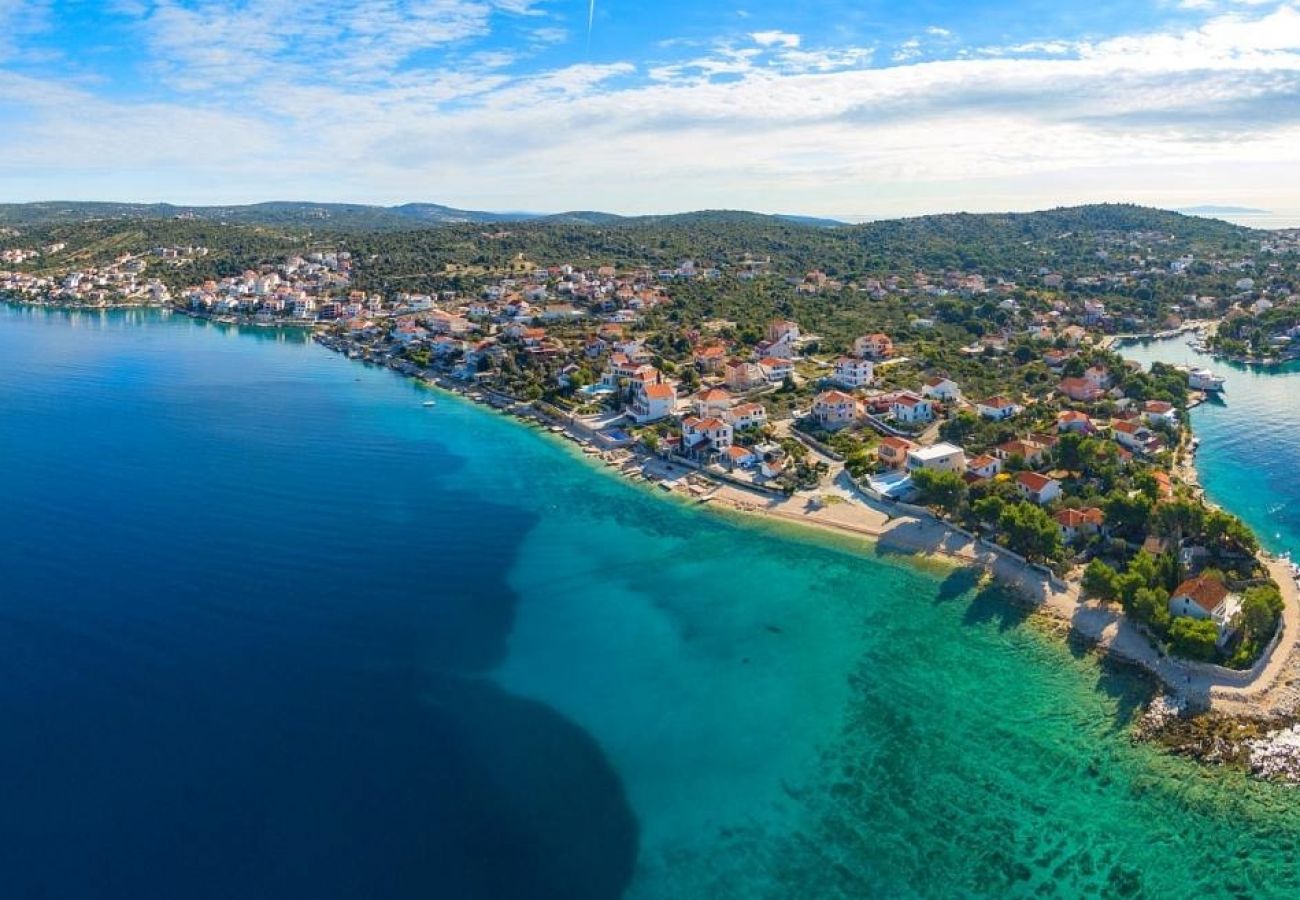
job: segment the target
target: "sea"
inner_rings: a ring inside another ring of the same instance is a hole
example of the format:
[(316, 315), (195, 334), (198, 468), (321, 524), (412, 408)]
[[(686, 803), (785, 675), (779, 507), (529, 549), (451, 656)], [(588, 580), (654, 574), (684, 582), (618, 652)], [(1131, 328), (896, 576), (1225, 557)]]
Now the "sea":
[[(729, 517), (615, 478), (548, 433), (319, 348), (299, 332), (235, 328), (157, 312), (74, 312), (0, 306), (0, 896), (19, 898), (422, 898), (1293, 897), (1300, 891), (1300, 794), (1134, 744), (1129, 727), (1152, 685), (1050, 632), (968, 571), (933, 566), (856, 541)], [(1297, 524), (1294, 378), (1232, 371), (1225, 406), (1196, 412), (1210, 492), (1287, 541)], [(1275, 391), (1283, 408), (1247, 406), (1251, 387)]]

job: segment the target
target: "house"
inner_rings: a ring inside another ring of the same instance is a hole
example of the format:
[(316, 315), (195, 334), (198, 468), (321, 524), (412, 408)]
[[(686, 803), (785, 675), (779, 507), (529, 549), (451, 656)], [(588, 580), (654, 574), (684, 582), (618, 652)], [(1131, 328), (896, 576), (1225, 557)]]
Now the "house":
[(1078, 377), (1066, 377), (1060, 383), (1059, 388), (1064, 395), (1077, 402), (1093, 402), (1101, 398), (1105, 391), (1086, 378)]
[(716, 373), (722, 370), (727, 358), (727, 352), (725, 347), (718, 345), (713, 345), (696, 350), (694, 354), (694, 362), (701, 372), (708, 373)]
[(904, 423), (923, 423), (931, 421), (934, 415), (932, 401), (909, 392), (901, 392), (893, 399), (890, 409), (896, 421)]
[(861, 402), (853, 396), (837, 390), (829, 390), (815, 396), (812, 409), (814, 419), (824, 428), (836, 428), (857, 422), (863, 414), (863, 408)]
[(966, 470), (966, 460), (964, 450), (956, 445), (945, 443), (939, 443), (929, 446), (915, 447), (907, 452), (907, 467), (910, 472), (921, 469), (962, 473)]
[(729, 410), (723, 417), (732, 423), (736, 429), (744, 429), (761, 427), (767, 423), (768, 419), (766, 408), (761, 404), (751, 402), (738, 405)]
[(743, 392), (765, 384), (767, 380), (764, 372), (758, 365), (744, 360), (732, 359), (725, 364), (724, 379), (727, 387), (736, 392)]
[(877, 457), (881, 463), (891, 469), (902, 469), (907, 462), (907, 454), (918, 446), (912, 442), (903, 438), (887, 436), (880, 441), (877, 450)]
[(982, 454), (967, 462), (967, 472), (981, 479), (993, 478), (1002, 471), (1002, 461), (996, 457), (988, 454)]
[(766, 356), (791, 359), (796, 355), (796, 345), (800, 336), (799, 326), (795, 322), (784, 320), (775, 320), (769, 324), (767, 331), (767, 338), (762, 345)]
[(1059, 482), (1052, 478), (1038, 473), (1026, 471), (1017, 474), (1016, 485), (1019, 494), (1037, 505), (1045, 505), (1060, 497), (1061, 493), (1061, 486)]
[(723, 458), (731, 468), (749, 468), (758, 462), (759, 458), (748, 448), (732, 445), (724, 451)]
[(734, 436), (733, 426), (724, 420), (714, 417), (702, 418), (688, 417), (682, 421), (683, 435), (685, 448), (694, 453), (724, 453), (732, 444)]
[(1090, 434), (1094, 429), (1090, 417), (1083, 413), (1075, 410), (1066, 410), (1059, 413), (1057, 417), (1057, 430), (1061, 433), (1067, 433)]
[(1001, 421), (1013, 417), (1022, 411), (1022, 407), (1008, 398), (999, 395), (976, 403), (977, 411), (981, 417), (993, 421)]
[(958, 400), (960, 396), (960, 391), (957, 383), (946, 377), (938, 376), (926, 380), (921, 387), (922, 396), (943, 402), (952, 402)]
[(1148, 400), (1143, 404), (1142, 417), (1148, 424), (1175, 427), (1178, 421), (1178, 414), (1173, 405), (1165, 401)]
[(1085, 370), (1083, 378), (1102, 391), (1109, 389), (1112, 385), (1113, 381), (1109, 371), (1104, 367), (1099, 365), (1095, 365)]
[(878, 360), (888, 358), (894, 354), (894, 346), (892, 340), (886, 335), (882, 333), (877, 333), (857, 338), (854, 343), (854, 355)]
[(871, 361), (854, 357), (845, 356), (838, 359), (835, 364), (833, 380), (838, 384), (849, 389), (864, 387), (870, 385), (874, 378), (874, 366)]
[(1028, 467), (1036, 467), (1043, 462), (1047, 447), (1043, 443), (1030, 439), (1015, 439), (999, 445), (992, 454), (1004, 462), (1018, 456)]
[(677, 401), (676, 389), (669, 383), (647, 381), (633, 383), (633, 399), (627, 410), (628, 414), (639, 424), (658, 421), (671, 415), (675, 412)]
[(771, 382), (780, 382), (794, 375), (794, 365), (792, 360), (775, 357), (765, 357), (759, 360), (758, 364), (766, 379)]
[(1101, 510), (1095, 507), (1081, 509), (1063, 509), (1053, 515), (1062, 533), (1063, 539), (1067, 542), (1071, 542), (1080, 537), (1090, 536), (1100, 533), (1104, 522), (1104, 515)]
[(1228, 588), (1221, 579), (1215, 576), (1202, 574), (1181, 583), (1172, 593), (1169, 600), (1169, 611), (1173, 617), (1187, 616), (1198, 619), (1213, 621), (1218, 631), (1218, 645), (1222, 646), (1233, 633), (1233, 621), (1242, 606), (1240, 598), (1229, 593)]
[(1135, 453), (1148, 454), (1156, 452), (1164, 446), (1162, 440), (1146, 427), (1136, 422), (1117, 420), (1112, 422), (1112, 430), (1115, 441), (1125, 448)]
[(696, 414), (701, 417), (705, 417), (721, 415), (731, 408), (735, 401), (733, 394), (722, 388), (705, 388), (693, 395), (692, 401)]

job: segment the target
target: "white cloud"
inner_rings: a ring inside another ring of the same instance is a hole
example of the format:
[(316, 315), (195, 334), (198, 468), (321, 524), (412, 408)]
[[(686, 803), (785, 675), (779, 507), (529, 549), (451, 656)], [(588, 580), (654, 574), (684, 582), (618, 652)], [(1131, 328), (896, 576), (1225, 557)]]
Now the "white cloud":
[(776, 30), (754, 32), (749, 35), (754, 42), (764, 47), (775, 47), (796, 48), (800, 46), (801, 40), (800, 35)]
[[(261, 76), (228, 82), (220, 103), (189, 94), (184, 102), (137, 105), (51, 82), (0, 76), (0, 102), (25, 111), (0, 138), (0, 190), (15, 198), (52, 179), (128, 199), (143, 184), (180, 202), (230, 202), (280, 196), (388, 201), (427, 199), (478, 207), (550, 209), (596, 207), (635, 212), (725, 205), (831, 214), (916, 212), (926, 208), (1001, 207), (1176, 195), (1193, 204), (1204, 184), (1234, 185), (1244, 204), (1300, 206), (1294, 171), (1300, 160), (1300, 9), (1290, 2), (1269, 11), (1237, 11), (1186, 29), (1089, 43), (1042, 40), (959, 58), (870, 67), (872, 47), (807, 48), (783, 39), (719, 45), (692, 60), (640, 69), (629, 63), (569, 66), (533, 75), (511, 74), (483, 55), (447, 67), (401, 72), (388, 58), (371, 68), (350, 60), (342, 81), (274, 60), (282, 43), (331, 41), (330, 32), (288, 23), (242, 47), (223, 28), (190, 69), (168, 56), (176, 77), (216, 78), (224, 66), (266, 64)], [(172, 37), (195, 26), (182, 19)], [(469, 15), (469, 30), (487, 25)], [(245, 4), (265, 10), (270, 0)]]

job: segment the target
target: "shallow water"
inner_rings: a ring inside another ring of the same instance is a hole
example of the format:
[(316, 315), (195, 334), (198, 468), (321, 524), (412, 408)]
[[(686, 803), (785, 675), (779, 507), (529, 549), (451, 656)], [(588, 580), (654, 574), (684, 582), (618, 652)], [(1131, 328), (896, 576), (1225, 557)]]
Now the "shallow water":
[(385, 371), (358, 366), (300, 339), (147, 314), (69, 314), (0, 307), (0, 709), (0, 864), (9, 894), (69, 897), (775, 897), (1013, 895), (1288, 896), (1298, 888), (1296, 795), (1131, 746), (1126, 727), (1147, 686), (1038, 631), (994, 591), (979, 591), (971, 574), (874, 557), (859, 544), (733, 521), (653, 495), (587, 466), (566, 444), (448, 396), (426, 410), (423, 391)]

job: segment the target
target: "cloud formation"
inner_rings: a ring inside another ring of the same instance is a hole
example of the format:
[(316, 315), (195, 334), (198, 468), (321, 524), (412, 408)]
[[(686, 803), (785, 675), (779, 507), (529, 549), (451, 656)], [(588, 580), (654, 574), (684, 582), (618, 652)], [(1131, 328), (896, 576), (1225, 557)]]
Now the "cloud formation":
[[(166, 89), (145, 98), (112, 95), (94, 85), (0, 70), (0, 115), (16, 123), (0, 133), (0, 189), (14, 196), (34, 184), (71, 186), (39, 195), (224, 202), (284, 197), (392, 202), (419, 199), (492, 208), (605, 208), (628, 213), (722, 206), (840, 215), (1024, 207), (1107, 198), (1174, 204), (1221, 201), (1300, 208), (1293, 169), (1300, 160), (1300, 5), (1221, 3), (1192, 24), (1101, 40), (1064, 36), (998, 46), (962, 45), (953, 30), (934, 24), (897, 43), (830, 43), (778, 29), (749, 30), (671, 55), (586, 63), (553, 48), (569, 36), (564, 21), (533, 0), (358, 0), (345, 8), (325, 0), (224, 0), (199, 5), (161, 0), (130, 9), (130, 26), (148, 52), (146, 66)], [(477, 41), (506, 21), (525, 24), (530, 38), (487, 49)], [(520, 67), (527, 54), (561, 52), (559, 62)], [(414, 64), (430, 51), (441, 54), (436, 65)], [(0, 0), (0, 13), (25, 3)]]

